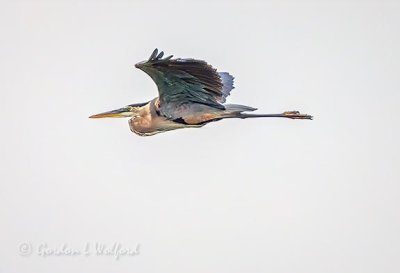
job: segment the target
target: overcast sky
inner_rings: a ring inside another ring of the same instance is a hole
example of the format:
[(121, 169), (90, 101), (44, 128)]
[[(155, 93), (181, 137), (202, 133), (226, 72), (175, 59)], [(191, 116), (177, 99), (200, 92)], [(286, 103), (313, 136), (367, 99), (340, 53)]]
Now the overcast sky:
[[(0, 117), (1, 121), (0, 194), (0, 273), (50, 272), (233, 273), (251, 272), (297, 273), (364, 273), (399, 272), (400, 140), (399, 104), (400, 100), (400, 5), (398, 1), (236, 1), (164, 1), (20, 1), (2, 0), (0, 8)], [(90, 120), (89, 115), (152, 99), (157, 95), (156, 86), (146, 74), (134, 67), (135, 63), (146, 60), (155, 47), (175, 56), (204, 59), (221, 71), (228, 71), (235, 76), (235, 88), (227, 101), (257, 107), (260, 113), (276, 113), (295, 109), (315, 116), (315, 121), (276, 119), (228, 120), (210, 124), (200, 129), (178, 130), (150, 137), (140, 137), (130, 132), (127, 119)], [(124, 248), (135, 249), (140, 244), (137, 255), (116, 258), (95, 253), (95, 243), (112, 247), (116, 242)], [(88, 245), (88, 256), (80, 252), (72, 258), (64, 253), (43, 257), (43, 249), (50, 251), (62, 248), (64, 243), (70, 249), (81, 251)]]

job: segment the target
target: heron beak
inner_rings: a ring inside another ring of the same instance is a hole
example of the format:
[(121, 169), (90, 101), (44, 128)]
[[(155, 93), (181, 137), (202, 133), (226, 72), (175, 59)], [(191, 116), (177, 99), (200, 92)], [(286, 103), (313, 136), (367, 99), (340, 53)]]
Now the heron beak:
[(122, 108), (106, 112), (98, 114), (93, 115), (88, 118), (118, 118), (131, 117), (132, 115), (132, 113), (131, 108), (127, 107), (123, 107), (125, 108)]

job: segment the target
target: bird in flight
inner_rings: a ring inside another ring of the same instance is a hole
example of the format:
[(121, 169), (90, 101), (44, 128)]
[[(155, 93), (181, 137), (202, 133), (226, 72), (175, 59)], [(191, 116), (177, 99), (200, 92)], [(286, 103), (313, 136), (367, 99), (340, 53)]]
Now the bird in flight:
[(229, 118), (241, 118), (239, 119), (270, 117), (311, 120), (312, 116), (293, 111), (287, 111), (280, 114), (266, 114), (248, 113), (258, 109), (238, 104), (224, 104), (233, 87), (233, 76), (226, 72), (219, 72), (203, 60), (175, 58), (171, 56), (163, 58), (164, 54), (155, 49), (148, 60), (134, 65), (149, 75), (157, 85), (159, 96), (147, 102), (133, 104), (114, 110), (90, 116), (90, 118), (106, 118), (129, 117), (129, 124), (131, 131), (141, 136), (149, 136), (168, 131), (183, 128), (196, 128), (201, 127), (208, 123)]

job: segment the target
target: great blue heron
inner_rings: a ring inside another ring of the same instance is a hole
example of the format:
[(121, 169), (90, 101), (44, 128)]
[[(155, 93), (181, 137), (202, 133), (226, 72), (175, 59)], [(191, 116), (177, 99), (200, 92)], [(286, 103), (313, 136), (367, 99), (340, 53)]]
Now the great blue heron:
[(170, 56), (163, 58), (164, 53), (155, 49), (147, 61), (136, 64), (135, 67), (140, 69), (149, 75), (158, 87), (159, 96), (152, 100), (144, 103), (132, 104), (119, 109), (90, 116), (90, 118), (123, 117), (130, 117), (129, 123), (131, 131), (141, 136), (148, 136), (167, 131), (182, 128), (201, 127), (208, 123), (228, 118), (242, 118), (277, 117), (295, 119), (313, 119), (310, 115), (301, 114), (297, 111), (288, 111), (281, 114), (253, 114), (245, 113), (257, 110), (256, 108), (235, 104), (224, 104), (233, 87), (233, 76), (226, 72), (219, 72), (203, 60), (174, 58)]

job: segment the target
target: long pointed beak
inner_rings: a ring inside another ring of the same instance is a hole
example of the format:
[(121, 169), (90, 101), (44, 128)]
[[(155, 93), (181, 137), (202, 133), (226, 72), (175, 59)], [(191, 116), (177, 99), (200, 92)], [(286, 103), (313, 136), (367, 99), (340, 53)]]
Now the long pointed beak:
[(127, 107), (123, 107), (125, 108), (122, 108), (106, 112), (98, 114), (93, 115), (88, 118), (118, 118), (131, 117), (132, 115), (131, 109)]

